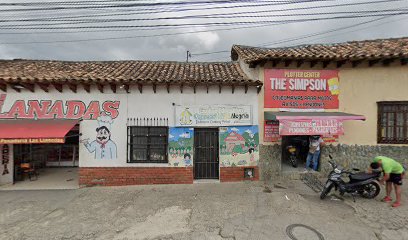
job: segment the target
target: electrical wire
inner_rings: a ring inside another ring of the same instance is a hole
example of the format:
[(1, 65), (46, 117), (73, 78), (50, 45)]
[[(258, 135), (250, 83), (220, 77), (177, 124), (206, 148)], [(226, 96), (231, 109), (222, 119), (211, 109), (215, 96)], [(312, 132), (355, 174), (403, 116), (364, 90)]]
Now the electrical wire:
[[(239, 8), (245, 8), (251, 6), (243, 5), (239, 5), (237, 6), (233, 6), (215, 7), (217, 8), (212, 7), (200, 8), (199, 9), (195, 8), (184, 9), (174, 8), (165, 8), (159, 11), (154, 11), (144, 12), (140, 9), (136, 11), (132, 10), (129, 12), (124, 12), (104, 14), (96, 14), (78, 15), (62, 16), (45, 18), (43, 17), (39, 19), (22, 19), (21, 21), (29, 20), (33, 21), (42, 20), (69, 19), (100, 17), (126, 16), (129, 15), (137, 15), (146, 14), (163, 13), (168, 12), (173, 13), (182, 11), (205, 10), (212, 10), (224, 8), (232, 9)], [(298, 7), (292, 8), (276, 9), (272, 10), (274, 12), (297, 11), (301, 10), (320, 9), (325, 8), (358, 6), (359, 5), (376, 4), (390, 2), (399, 2), (405, 0), (379, 0), (381, 1), (357, 2), (343, 4), (321, 5), (316, 6)], [(267, 10), (253, 11), (237, 12), (230, 12), (227, 14), (234, 15), (244, 14), (251, 13), (259, 13), (272, 12), (269, 9)], [(2, 16), (2, 18), (7, 17), (16, 17), (15, 13), (14, 15)]]
[[(12, 9), (6, 9), (0, 10), (0, 12), (12, 12), (47, 11), (66, 10), (81, 9), (79, 10), (89, 9), (120, 8), (144, 7), (153, 6), (181, 6), (201, 4), (220, 4), (221, 1), (196, 1), (192, 2), (159, 2), (147, 4), (145, 3), (139, 3), (117, 4), (106, 5), (100, 6), (96, 5), (84, 6), (77, 6), (67, 7), (61, 6), (53, 7), (31, 8), (20, 9), (16, 8)], [(311, 2), (333, 1), (335, 0), (303, 0), (281, 1), (260, 1), (238, 0), (236, 1), (223, 1), (225, 5), (225, 3), (243, 2), (250, 3), (264, 3), (270, 5), (278, 5), (293, 4)], [(255, 5), (255, 4), (250, 7), (257, 6), (263, 6), (261, 5)]]
[[(205, 32), (211, 32), (215, 30), (202, 30), (200, 31), (195, 31), (176, 33), (161, 34), (145, 35), (132, 36), (120, 37), (98, 38), (83, 39), (69, 40), (45, 41), (27, 42), (8, 42), (0, 43), (0, 45), (17, 45), (34, 44), (38, 44), (61, 43), (65, 43), (82, 42), (95, 41), (118, 40), (125, 39), (144, 38), (155, 37), (170, 36), (188, 34), (193, 34)], [(250, 26), (242, 27), (228, 28), (220, 29), (216, 31), (225, 31), (236, 30), (240, 29), (249, 28), (254, 29), (252, 28), (267, 27), (271, 25), (267, 24), (265, 25)], [(381, 19), (376, 19), (368, 21), (356, 25), (356, 26), (380, 20)], [(212, 53), (224, 52), (228, 52), (226, 51), (218, 51)], [(338, 29), (338, 30), (342, 29), (346, 29), (347, 27), (343, 27)], [(200, 54), (201, 55), (207, 55), (211, 53)], [(198, 56), (199, 54), (191, 54), (194, 56)], [(332, 32), (336, 30), (330, 30), (327, 32)], [(312, 35), (315, 36), (320, 33), (317, 33)], [(299, 38), (304, 38), (308, 36), (303, 36)], [(348, 26), (349, 28), (353, 26)]]
[[(0, 27), (15, 27), (38, 26), (45, 26), (62, 25), (60, 24), (69, 25), (75, 24), (94, 23), (103, 23), (122, 22), (145, 21), (173, 20), (203, 19), (233, 19), (237, 17), (232, 15), (228, 14), (212, 14), (192, 15), (173, 17), (142, 18), (108, 19), (101, 19), (79, 20), (51, 20), (46, 23), (19, 24), (9, 25), (0, 25)], [(328, 15), (351, 14), (362, 14), (373, 13), (396, 12), (403, 12), (408, 10), (408, 8), (401, 9), (400, 7), (396, 9), (384, 9), (380, 10), (358, 11), (350, 11), (330, 12), (308, 13), (282, 14), (258, 15), (240, 15), (239, 18), (262, 18), (285, 17), (310, 16), (320, 15)], [(6, 20), (0, 20), (0, 23), (5, 22), (11, 22)], [(56, 23), (48, 23), (50, 22), (58, 22)], [(257, 13), (255, 10), (253, 13)]]
[[(282, 39), (277, 41), (260, 43), (261, 44), (256, 44), (255, 47), (264, 47), (278, 44), (290, 42), (308, 38), (312, 37), (326, 34), (343, 30), (375, 22), (382, 20), (390, 17), (381, 17), (372, 20), (366, 21), (356, 24), (354, 24), (342, 27), (314, 33), (310, 34), (306, 34), (294, 37)], [(200, 53), (192, 53), (192, 56), (200, 56), (216, 54), (230, 52), (229, 50), (221, 50), (219, 51), (208, 52)]]
[[(326, 36), (318, 37), (316, 39), (316, 36), (338, 31), (335, 29), (318, 33), (307, 35), (302, 35), (290, 38), (283, 39), (273, 42), (266, 43), (260, 44), (255, 45), (255, 47), (272, 47), (270, 46), (278, 47), (280, 47), (275, 45), (301, 40), (302, 41), (302, 45), (307, 45), (304, 43), (304, 39), (312, 38), (313, 41), (327, 38), (340, 35), (344, 35), (346, 33), (350, 33), (364, 30), (394, 22), (399, 21), (406, 19), (408, 18), (406, 17), (403, 18), (389, 21), (381, 23), (379, 23), (373, 26), (369, 26), (362, 28), (360, 28), (343, 32), (332, 34), (330, 34)], [(390, 17), (383, 17), (370, 21), (371, 22), (377, 21), (385, 19)], [(212, 61), (224, 59), (222, 58), (213, 58), (206, 61)], [(293, 44), (295, 45), (285, 45), (285, 47), (291, 47), (300, 46), (297, 44)], [(355, 25), (351, 25), (351, 27), (354, 27), (358, 25), (362, 25), (367, 23), (369, 22), (365, 22)], [(216, 54), (223, 52), (222, 53), (230, 52), (229, 50), (227, 51), (223, 51), (213, 52)], [(192, 57), (197, 56), (197, 54), (192, 54)], [(229, 56), (225, 56), (225, 58), (229, 58), (231, 56), (227, 55)], [(207, 55), (211, 54), (212, 53), (207, 53)], [(345, 27), (342, 29), (346, 29)]]
[(195, 23), (189, 23), (167, 24), (161, 24), (139, 25), (110, 25), (78, 26), (71, 26), (49, 27), (27, 27), (5, 26), (1, 26), (0, 29), (14, 29), (30, 30), (39, 29), (43, 30), (62, 29), (100, 29), (121, 28), (125, 28), (144, 29), (162, 27), (168, 27), (168, 28), (185, 26), (194, 27), (220, 26), (237, 25), (260, 24), (268, 24), (291, 23), (300, 22), (317, 21), (326, 20), (347, 19), (360, 18), (373, 17), (386, 16), (403, 15), (408, 14), (408, 12), (399, 12), (397, 13), (385, 13), (362, 15), (349, 15), (329, 17), (315, 18), (296, 19), (290, 20), (279, 20), (267, 21), (263, 20), (259, 21), (245, 21), (223, 22), (217, 22)]

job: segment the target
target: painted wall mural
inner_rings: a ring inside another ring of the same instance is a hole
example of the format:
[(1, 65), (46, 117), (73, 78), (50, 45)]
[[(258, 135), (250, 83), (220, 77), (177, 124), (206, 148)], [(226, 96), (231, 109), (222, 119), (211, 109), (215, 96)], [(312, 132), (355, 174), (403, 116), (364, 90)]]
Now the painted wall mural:
[(220, 128), (219, 140), (220, 150), (220, 163), (221, 167), (249, 166), (257, 166), (259, 159), (259, 135), (258, 126), (237, 126), (233, 127), (224, 127)]
[(169, 157), (169, 165), (175, 167), (193, 167), (193, 159), (194, 137), (194, 128), (169, 128), (169, 145), (168, 149)]
[(115, 142), (111, 138), (111, 132), (113, 121), (112, 117), (106, 113), (104, 113), (97, 118), (98, 126), (96, 129), (96, 139), (91, 142), (89, 138), (81, 139), (81, 141), (87, 149), (89, 153), (94, 153), (94, 159), (101, 160), (109, 160), (117, 158), (117, 147)]

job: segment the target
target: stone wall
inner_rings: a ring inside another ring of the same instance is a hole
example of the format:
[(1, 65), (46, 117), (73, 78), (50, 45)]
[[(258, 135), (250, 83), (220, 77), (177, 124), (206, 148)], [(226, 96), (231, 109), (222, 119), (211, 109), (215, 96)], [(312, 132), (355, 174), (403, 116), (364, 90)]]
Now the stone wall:
[(337, 146), (331, 145), (327, 145), (322, 148), (321, 163), (320, 168), (323, 173), (327, 173), (330, 169), (328, 162), (330, 154), (335, 162), (345, 168), (358, 168), (362, 170), (367, 169), (369, 165), (375, 156), (386, 156), (394, 159), (405, 165), (408, 163), (408, 146), (392, 146), (378, 145), (374, 146), (362, 145), (352, 145), (338, 144)]
[[(363, 145), (350, 145), (340, 144), (336, 145), (325, 145), (322, 149), (320, 164), (320, 169), (323, 177), (332, 169), (328, 163), (329, 155), (330, 154), (335, 162), (345, 168), (358, 168), (362, 170), (366, 170), (374, 157), (381, 155), (390, 157), (404, 164), (408, 167), (408, 146), (391, 146), (379, 145), (375, 146)], [(260, 154), (259, 169), (261, 180), (267, 181), (281, 176), (281, 146), (276, 144), (277, 145), (260, 145)]]
[(260, 150), (259, 165), (258, 163), (260, 175), (261, 180), (267, 181), (271, 179), (280, 175), (281, 167), (281, 156), (282, 154), (281, 145), (276, 144), (274, 145), (260, 145)]

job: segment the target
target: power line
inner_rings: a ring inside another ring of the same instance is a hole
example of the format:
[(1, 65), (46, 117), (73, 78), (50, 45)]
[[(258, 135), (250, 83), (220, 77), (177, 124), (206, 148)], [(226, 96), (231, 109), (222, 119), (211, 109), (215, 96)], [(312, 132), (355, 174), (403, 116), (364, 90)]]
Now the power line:
[[(49, 17), (45, 17), (34, 19), (27, 19), (13, 20), (16, 21), (22, 21), (31, 20), (29, 21), (45, 20), (81, 18), (105, 17), (116, 16), (136, 15), (157, 13), (172, 12), (199, 10), (213, 10), (219, 8), (210, 7), (205, 8), (192, 8), (188, 9), (172, 8), (164, 8), (158, 11), (141, 12), (146, 9), (139, 9), (136, 11), (132, 10), (126, 13), (118, 12), (120, 13), (99, 14), (95, 14), (77, 15), (73, 16), (71, 15), (67, 16)], [(346, 7), (361, 5), (374, 4), (405, 1), (403, 0), (379, 0), (381, 1), (357, 2), (343, 4), (321, 5), (316, 6), (300, 7), (280, 9), (274, 9), (273, 12), (292, 11), (327, 8), (340, 7), (348, 6)], [(252, 5), (246, 6), (248, 5), (239, 5), (237, 6), (231, 6), (219, 7), (222, 8), (231, 8), (252, 7)], [(246, 11), (237, 13), (233, 12), (227, 13), (231, 15), (236, 15), (250, 13), (254, 13), (254, 11)], [(271, 12), (271, 10), (266, 10), (255, 11), (259, 13)], [(2, 16), (3, 17), (16, 17), (15, 13), (14, 15)]]
[[(296, 41), (303, 40), (308, 38), (312, 38), (312, 40), (324, 39), (325, 38), (341, 35), (347, 33), (349, 33), (363, 30), (371, 28), (376, 27), (393, 22), (400, 21), (408, 18), (404, 17), (406, 18), (397, 19), (389, 21), (384, 22), (373, 26), (369, 26), (352, 30), (333, 34), (327, 35), (329, 36), (317, 37), (315, 36), (322, 35), (332, 32), (340, 31), (341, 29), (335, 29), (327, 31), (306, 35), (302, 35), (294, 37), (283, 39), (273, 42), (266, 43), (260, 44), (255, 45), (255, 47), (264, 47), (269, 46), (267, 47), (273, 46), (279, 44)], [(344, 26), (342, 30), (345, 30), (347, 28), (355, 27), (361, 25), (385, 19), (390, 17), (380, 17), (382, 18), (375, 19), (370, 21), (364, 22), (358, 24), (345, 27)], [(213, 58), (209, 60), (208, 61), (218, 60), (222, 58)], [(291, 47), (298, 46), (298, 44), (286, 46), (284, 47)], [(225, 53), (231, 51), (222, 51)], [(198, 54), (193, 54), (193, 57), (197, 55)], [(304, 41), (301, 45), (305, 45)], [(227, 56), (225, 57), (229, 57), (231, 56)], [(221, 54), (221, 51), (217, 51), (220, 52)]]
[(0, 29), (27, 30), (39, 30), (68, 29), (100, 29), (121, 28), (125, 28), (144, 29), (162, 27), (179, 27), (183, 26), (196, 27), (219, 26), (237, 25), (260, 24), (270, 24), (289, 23), (304, 22), (313, 21), (328, 20), (345, 19), (362, 18), (373, 17), (386, 16), (403, 15), (408, 14), (408, 12), (400, 12), (396, 13), (385, 13), (362, 15), (349, 15), (329, 17), (315, 18), (311, 18), (288, 20), (282, 20), (264, 21), (266, 20), (258, 21), (245, 21), (223, 22), (217, 22), (195, 23), (164, 24), (137, 25), (110, 25), (78, 26), (72, 26), (50, 27), (27, 27), (5, 26), (1, 26)]
[[(253, 3), (261, 2), (262, 3), (266, 3), (269, 5), (280, 5), (302, 3), (309, 2), (330, 1), (334, 0), (304, 0), (282, 1), (261, 1), (237, 0), (235, 1), (210, 1), (178, 2), (158, 2), (146, 4), (147, 3), (136, 3), (118, 4), (104, 5), (76, 6), (67, 7), (62, 6), (52, 7), (32, 8), (18, 9), (6, 9), (0, 10), (0, 12), (19, 12), (40, 11), (44, 11), (69, 10), (78, 9), (82, 10), (87, 9), (99, 9), (110, 8), (108, 9), (117, 8), (124, 8), (158, 6), (181, 6), (203, 4), (223, 4), (240, 2)], [(257, 5), (253, 4), (252, 6), (260, 6), (262, 5)]]
[[(324, 31), (318, 32), (315, 33), (302, 35), (294, 37), (282, 39), (277, 41), (261, 43), (262, 44), (257, 44), (254, 46), (259, 47), (264, 47), (279, 44), (295, 41), (299, 40), (313, 37), (330, 33), (348, 29), (367, 24), (379, 21), (390, 17), (388, 16), (386, 17), (382, 17), (367, 21), (362, 22), (357, 24), (354, 24), (342, 27)], [(217, 51), (192, 54), (193, 57), (198, 56), (210, 55), (215, 54), (230, 52), (231, 51), (225, 50), (221, 51)], [(389, 23), (387, 22), (386, 22), (382, 24)]]
[[(142, 18), (112, 19), (101, 19), (79, 20), (51, 20), (46, 23), (20, 24), (4, 25), (0, 25), (0, 27), (15, 27), (38, 26), (50, 26), (63, 24), (68, 25), (74, 24), (101, 23), (122, 22), (145, 21), (173, 20), (200, 19), (232, 19), (237, 17), (227, 13), (225, 14), (212, 14), (192, 15), (173, 17)], [(398, 8), (396, 9), (384, 9), (380, 10), (358, 11), (351, 11), (329, 12), (307, 13), (281, 14), (259, 15), (240, 15), (239, 18), (262, 18), (285, 17), (308, 16), (323, 15), (355, 14), (379, 13), (390, 12), (400, 12), (407, 11), (407, 8), (402, 9)], [(0, 20), (0, 22), (13, 22), (13, 20)], [(252, 13), (257, 13), (257, 11), (253, 11)], [(56, 23), (48, 23), (50, 22), (58, 22)], [(29, 20), (23, 20), (26, 21), (31, 21)]]
[[(47, 41), (25, 42), (10, 42), (0, 43), (0, 44), (7, 45), (14, 45), (35, 44), (58, 43), (67, 43), (80, 42), (95, 41), (116, 40), (124, 39), (143, 38), (155, 37), (164, 36), (172, 36), (177, 35), (190, 34), (206, 32), (211, 32), (215, 30), (202, 30), (200, 31), (195, 31), (176, 33), (161, 34), (145, 35), (132, 36), (120, 37), (98, 38), (83, 39), (71, 40), (67, 40)], [(248, 26), (242, 27), (228, 28), (218, 29), (215, 31), (226, 31), (242, 29), (247, 28), (257, 28), (270, 26), (270, 24), (262, 24), (264, 25)], [(371, 21), (366, 21), (368, 22), (372, 22), (375, 20), (369, 20)], [(194, 55), (192, 56), (196, 55), (198, 54), (192, 54)], [(286, 23), (282, 23), (280, 24), (284, 24)], [(279, 24), (274, 24), (277, 25)], [(220, 52), (222, 51), (217, 51)]]

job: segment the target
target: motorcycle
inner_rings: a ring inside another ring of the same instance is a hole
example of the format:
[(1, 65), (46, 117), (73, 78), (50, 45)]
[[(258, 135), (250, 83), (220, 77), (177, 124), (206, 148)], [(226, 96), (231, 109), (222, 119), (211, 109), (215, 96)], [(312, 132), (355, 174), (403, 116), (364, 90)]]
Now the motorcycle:
[[(328, 176), (328, 179), (320, 195), (320, 198), (323, 199), (329, 194), (333, 187), (337, 190), (339, 190), (341, 197), (346, 193), (351, 194), (355, 202), (355, 196), (359, 195), (365, 198), (370, 199), (375, 198), (380, 192), (380, 186), (377, 181), (378, 181), (382, 172), (365, 173), (356, 168), (353, 168), (352, 171), (346, 170), (339, 166), (332, 160), (332, 156), (329, 155), (330, 158), (329, 163), (331, 165), (332, 169)], [(349, 176), (348, 177), (350, 181), (346, 182), (341, 178), (345, 175)]]
[(287, 149), (289, 153), (289, 160), (294, 168), (297, 168), (297, 148), (295, 146), (291, 145), (287, 146)]

